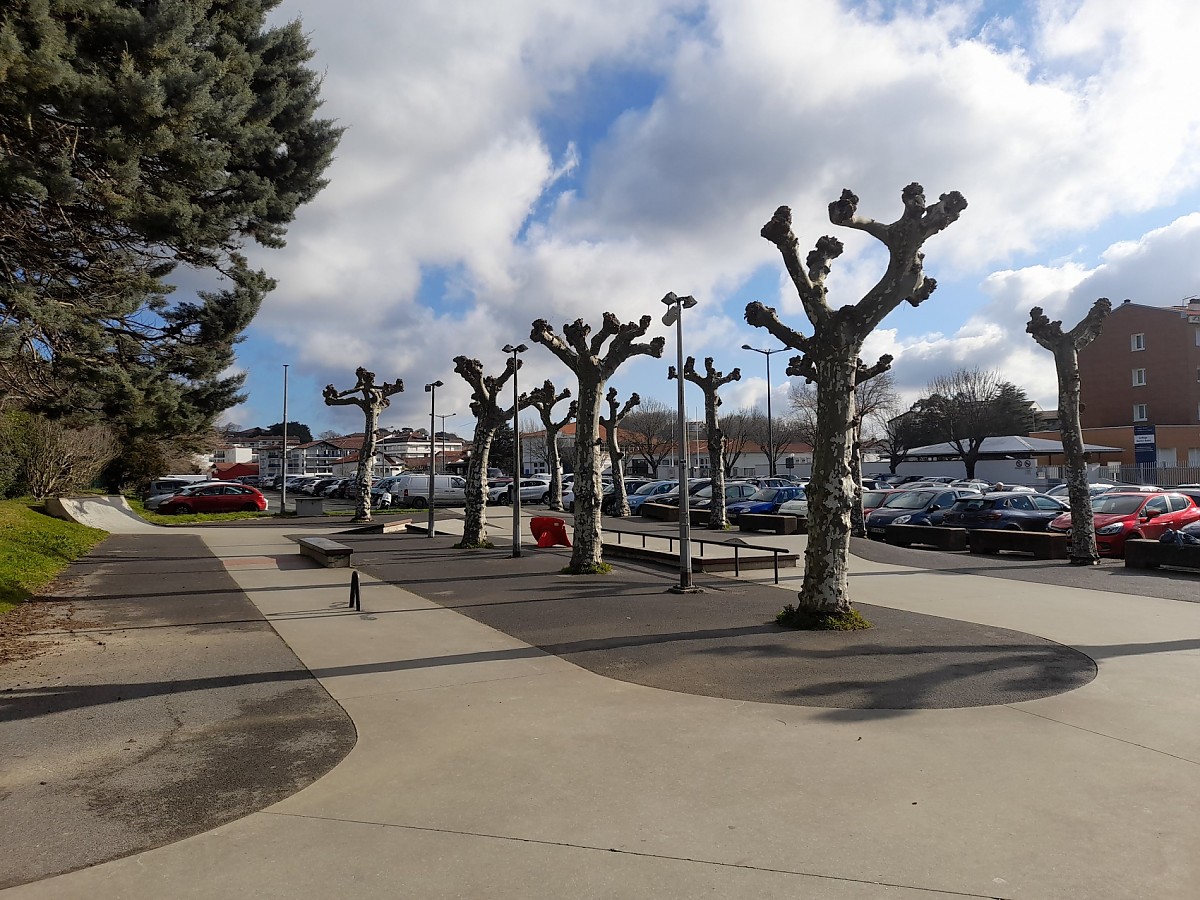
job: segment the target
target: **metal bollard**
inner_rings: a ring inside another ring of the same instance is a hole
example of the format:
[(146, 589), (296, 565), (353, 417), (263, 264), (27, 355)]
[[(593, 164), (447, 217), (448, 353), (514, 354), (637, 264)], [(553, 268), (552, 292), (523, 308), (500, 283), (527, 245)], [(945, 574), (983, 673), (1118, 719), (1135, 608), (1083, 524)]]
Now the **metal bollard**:
[(353, 570), (350, 585), (350, 597), (348, 607), (357, 611), (361, 611), (359, 574), (357, 570)]

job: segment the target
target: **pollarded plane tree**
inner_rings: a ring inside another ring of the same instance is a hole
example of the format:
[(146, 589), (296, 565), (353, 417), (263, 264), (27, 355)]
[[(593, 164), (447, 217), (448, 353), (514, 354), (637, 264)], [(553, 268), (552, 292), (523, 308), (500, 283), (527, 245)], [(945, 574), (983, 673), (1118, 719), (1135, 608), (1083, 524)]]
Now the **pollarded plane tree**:
[(605, 437), (610, 463), (610, 468), (614, 483), (614, 494), (611, 507), (613, 517), (630, 517), (630, 510), (624, 479), (624, 468), (623, 461), (626, 453), (621, 449), (619, 439), (619, 427), (624, 418), (642, 402), (638, 393), (633, 392), (623, 406), (619, 402), (616, 388), (609, 388), (605, 397), (609, 408), (609, 415), (599, 417), (599, 424), (605, 429)]
[(639, 322), (622, 324), (612, 312), (605, 312), (601, 329), (593, 336), (590, 327), (580, 319), (564, 326), (562, 336), (557, 335), (544, 319), (533, 322), (530, 338), (547, 348), (576, 374), (578, 381), (576, 449), (574, 546), (569, 571), (574, 574), (586, 574), (604, 571), (601, 520), (601, 499), (599, 418), (601, 398), (608, 380), (625, 361), (638, 354), (660, 358), (666, 341), (662, 336), (647, 342), (637, 342), (646, 332), (652, 320), (650, 315), (642, 316)]
[[(506, 384), (522, 365), (522, 361), (514, 356), (508, 358), (504, 372), (498, 376), (484, 376), (482, 364), (479, 360), (458, 355), (454, 360), (456, 373), (460, 375), (472, 389), (470, 409), (476, 420), (471, 450), (467, 468), (463, 536), (458, 546), (464, 548), (491, 547), (486, 535), (486, 478), (492, 444), (498, 430), (517, 414), (516, 405), (525, 408), (528, 404), (528, 395), (523, 395), (507, 408), (501, 407), (498, 401)], [(514, 482), (520, 485), (519, 471)]]
[[(730, 382), (741, 380), (740, 368), (735, 368), (726, 376), (715, 369), (713, 357), (705, 358), (705, 375), (699, 375), (695, 368), (695, 358), (689, 356), (685, 361), (683, 377), (700, 387), (705, 399), (706, 434), (709, 457), (709, 470), (712, 476), (709, 528), (724, 530), (728, 525), (724, 502), (725, 490), (725, 437), (721, 428), (717, 411), (722, 402), (718, 394), (719, 389)], [(676, 367), (670, 366), (668, 376), (672, 380), (678, 378)]]
[(549, 489), (549, 508), (558, 512), (563, 510), (562, 489), (562, 467), (558, 444), (559, 434), (565, 425), (575, 417), (577, 410), (577, 403), (572, 401), (564, 417), (556, 423), (553, 418), (553, 408), (559, 401), (570, 397), (571, 391), (565, 388), (556, 394), (552, 381), (547, 379), (543, 385), (528, 392), (528, 405), (538, 412), (545, 434), (546, 463), (551, 478)]
[(340, 392), (331, 384), (325, 387), (323, 396), (326, 405), (355, 405), (361, 408), (365, 418), (364, 441), (360, 449), (356, 478), (358, 492), (354, 522), (371, 522), (371, 488), (379, 418), (382, 411), (390, 405), (390, 396), (403, 391), (404, 387), (402, 379), (380, 385), (375, 384), (375, 374), (359, 366), (356, 370), (357, 380), (355, 386)]
[(1085, 451), (1080, 416), (1082, 405), (1080, 400), (1081, 384), (1077, 352), (1097, 338), (1111, 309), (1111, 301), (1101, 297), (1094, 304), (1084, 319), (1068, 332), (1062, 331), (1062, 321), (1051, 321), (1040, 307), (1032, 308), (1026, 330), (1036, 342), (1054, 355), (1058, 382), (1058, 406), (1063, 448), (1066, 462), (1068, 493), (1071, 508), (1072, 534), (1069, 561), (1071, 565), (1098, 565), (1099, 557), (1096, 544), (1093, 512), (1087, 480), (1088, 455)]
[(923, 275), (923, 242), (956, 221), (967, 203), (958, 191), (942, 195), (936, 203), (926, 206), (923, 188), (914, 182), (902, 191), (903, 214), (889, 225), (857, 216), (858, 198), (848, 189), (828, 209), (831, 223), (866, 232), (887, 246), (889, 261), (884, 275), (858, 302), (835, 309), (828, 304), (826, 281), (832, 261), (843, 253), (843, 244), (832, 236), (821, 237), (802, 263), (792, 229), (790, 208), (780, 207), (760, 232), (779, 249), (814, 333), (810, 338), (781, 323), (775, 310), (756, 302), (746, 306), (746, 322), (766, 330), (802, 355), (792, 359), (786, 374), (811, 378), (818, 386), (817, 428), (809, 495), (809, 535), (795, 624), (851, 625), (857, 617), (851, 606), (846, 575), (854, 488), (851, 467), (851, 443), (856, 412), (855, 387), (889, 368), (891, 359), (883, 356), (873, 367), (859, 364), (862, 343), (892, 310), (905, 301), (916, 307), (936, 289), (936, 281)]

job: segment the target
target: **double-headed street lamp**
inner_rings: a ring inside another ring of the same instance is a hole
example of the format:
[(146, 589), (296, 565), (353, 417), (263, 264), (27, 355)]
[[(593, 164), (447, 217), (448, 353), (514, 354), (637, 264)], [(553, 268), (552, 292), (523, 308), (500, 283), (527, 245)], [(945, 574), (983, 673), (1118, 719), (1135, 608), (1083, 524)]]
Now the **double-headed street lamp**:
[(742, 349), (763, 354), (766, 358), (767, 402), (768, 447), (767, 451), (769, 470), (768, 474), (773, 477), (777, 474), (776, 469), (775, 448), (773, 442), (773, 424), (771, 404), (770, 356), (775, 353), (782, 352), (788, 348), (764, 349), (756, 348), (744, 343)]
[(428, 537), (434, 538), (435, 484), (435, 473), (436, 451), (435, 443), (436, 389), (444, 385), (439, 379), (438, 381), (424, 385), (424, 390), (431, 394), (430, 454), (429, 483), (428, 512)]
[(669, 590), (676, 593), (696, 593), (700, 590), (691, 584), (692, 567), (690, 552), (690, 518), (688, 472), (687, 468), (688, 442), (683, 371), (684, 364), (682, 324), (682, 310), (694, 307), (698, 303), (693, 296), (678, 297), (675, 293), (668, 293), (661, 301), (669, 307), (662, 320), (664, 325), (676, 325), (677, 335), (678, 427), (679, 451), (679, 500), (680, 583)]
[(522, 556), (520, 525), (521, 449), (519, 423), (519, 412), (518, 363), (517, 358), (519, 354), (527, 351), (528, 347), (523, 344), (516, 345), (506, 344), (502, 349), (504, 353), (511, 354), (514, 362), (513, 367), (514, 415), (513, 428), (514, 458), (512, 492), (513, 522), (512, 557), (517, 558)]
[(445, 471), (445, 457), (446, 453), (445, 446), (445, 420), (456, 415), (458, 413), (452, 413), (448, 414), (437, 414), (437, 418), (441, 420), (441, 428), (440, 432), (441, 438), (441, 453), (443, 474)]

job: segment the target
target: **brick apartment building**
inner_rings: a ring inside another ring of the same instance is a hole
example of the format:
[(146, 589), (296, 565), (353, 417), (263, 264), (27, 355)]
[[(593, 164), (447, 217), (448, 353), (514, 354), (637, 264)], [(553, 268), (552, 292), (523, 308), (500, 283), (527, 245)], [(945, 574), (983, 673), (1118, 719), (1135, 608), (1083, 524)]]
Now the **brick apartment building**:
[(1139, 443), (1145, 453), (1153, 438), (1154, 464), (1160, 467), (1200, 467), (1200, 298), (1193, 298), (1180, 305), (1156, 307), (1126, 301), (1114, 308), (1098, 338), (1080, 352), (1081, 397), (1084, 407), (1081, 416), (1085, 442), (1124, 448), (1123, 463), (1135, 463), (1135, 432), (1140, 432)]

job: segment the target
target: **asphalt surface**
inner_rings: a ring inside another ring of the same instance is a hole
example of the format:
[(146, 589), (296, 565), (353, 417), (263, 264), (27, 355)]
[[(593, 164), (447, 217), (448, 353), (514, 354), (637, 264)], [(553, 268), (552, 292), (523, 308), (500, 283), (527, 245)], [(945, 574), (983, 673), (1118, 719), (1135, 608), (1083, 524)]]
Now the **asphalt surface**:
[(111, 536), (67, 571), (43, 602), (42, 629), (24, 638), (48, 648), (42, 655), (0, 664), (0, 819), (4, 824), (4, 853), (0, 855), (0, 889), (172, 842), (253, 812), (294, 793), (336, 765), (355, 744), (355, 728), (344, 711), (313, 678), (197, 537), (160, 532), (151, 535)]
[[(1023, 554), (987, 555), (898, 547), (878, 541), (854, 538), (851, 542), (851, 553), (874, 562), (908, 566), (924, 570), (985, 576), (1013, 581), (1050, 584), (1116, 593), (1200, 603), (1200, 573), (1181, 569), (1128, 569), (1121, 559), (1102, 559), (1098, 567), (1072, 566), (1063, 560), (1035, 560)], [(1019, 592), (1020, 584), (1012, 584), (1012, 589)]]
[(678, 578), (665, 568), (620, 564), (607, 576), (577, 577), (557, 574), (569, 560), (569, 551), (528, 549), (518, 561), (506, 550), (460, 552), (451, 550), (455, 537), (341, 535), (335, 539), (355, 548), (355, 567), (599, 674), (662, 689), (724, 698), (848, 710), (953, 708), (1013, 703), (1052, 695), (1080, 687), (1095, 678), (1096, 664), (1085, 654), (1042, 638), (1003, 629), (867, 605), (855, 605), (877, 627), (859, 632), (800, 632), (776, 626), (772, 620), (789, 595), (771, 586), (698, 575), (694, 581), (705, 589), (701, 594), (680, 596), (666, 591)]

